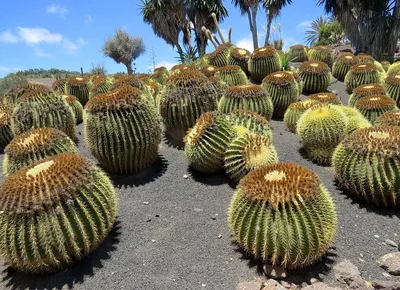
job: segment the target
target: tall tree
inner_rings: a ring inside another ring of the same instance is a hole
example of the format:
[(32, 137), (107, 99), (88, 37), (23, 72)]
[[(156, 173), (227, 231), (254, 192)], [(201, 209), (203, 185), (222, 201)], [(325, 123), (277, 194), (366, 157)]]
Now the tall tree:
[(267, 46), (269, 44), (269, 40), (271, 31), (271, 27), (273, 19), (280, 15), (281, 9), (287, 5), (290, 5), (292, 2), (292, 0), (263, 0), (263, 6), (266, 11), (267, 15), (267, 30), (265, 40), (265, 44), (263, 45)]
[(257, 22), (256, 17), (257, 19), (257, 14), (261, 0), (232, 0), (232, 2), (235, 6), (240, 8), (242, 15), (247, 15), (248, 17), (249, 24), (250, 30), (252, 34), (254, 50), (255, 49), (259, 48), (258, 39)]
[(398, 39), (400, 34), (400, 0), (318, 0), (319, 5), (324, 5), (326, 13), (332, 13), (339, 22), (350, 40), (358, 52), (364, 52), (371, 55), (377, 59), (381, 59), (384, 54), (393, 57)]
[(145, 52), (145, 46), (141, 37), (136, 36), (136, 37), (131, 36), (125, 31), (121, 29), (117, 29), (115, 35), (106, 40), (103, 46), (103, 51), (106, 56), (108, 56), (118, 63), (123, 63), (127, 68), (128, 74), (133, 74), (132, 62)]

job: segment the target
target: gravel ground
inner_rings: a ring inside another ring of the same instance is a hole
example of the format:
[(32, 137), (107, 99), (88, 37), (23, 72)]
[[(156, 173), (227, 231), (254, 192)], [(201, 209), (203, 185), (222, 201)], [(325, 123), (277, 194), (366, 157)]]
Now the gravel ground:
[[(164, 140), (160, 147), (160, 157), (156, 165), (147, 171), (135, 176), (121, 177), (111, 177), (120, 198), (118, 220), (114, 230), (100, 247), (80, 263), (62, 272), (47, 276), (35, 276), (16, 272), (0, 265), (1, 278), (0, 289), (108, 289), (235, 289), (239, 282), (250, 281), (257, 277), (263, 277), (261, 264), (248, 257), (235, 246), (226, 223), (226, 212), (235, 187), (225, 175), (203, 176), (190, 171), (182, 151), (169, 146)], [(383, 271), (376, 262), (378, 258), (394, 249), (384, 243), (385, 238), (399, 242), (399, 213), (359, 204), (345, 196), (335, 185), (331, 168), (316, 165), (301, 157), (299, 140), (294, 134), (287, 132), (284, 123), (280, 121), (272, 121), (274, 140), (281, 162), (296, 162), (318, 173), (322, 181), (333, 195), (337, 208), (339, 226), (335, 242), (327, 257), (319, 263), (300, 272), (290, 272), (287, 281), (300, 283), (309, 281), (312, 276), (329, 283), (335, 281), (331, 269), (334, 263), (343, 259), (348, 259), (359, 268), (363, 277), (368, 280), (385, 279)], [(335, 83), (330, 88), (338, 92), (346, 105), (348, 97), (341, 83)], [(81, 134), (79, 146), (81, 154), (94, 160), (83, 142)], [(78, 125), (78, 131), (82, 133), (82, 125)], [(0, 155), (1, 163), (4, 155)]]

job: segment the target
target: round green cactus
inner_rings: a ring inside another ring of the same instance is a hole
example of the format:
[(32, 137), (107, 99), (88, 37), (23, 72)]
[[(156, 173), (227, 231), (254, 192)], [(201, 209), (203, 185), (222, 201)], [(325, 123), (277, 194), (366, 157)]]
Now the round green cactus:
[(225, 151), (229, 144), (235, 136), (235, 131), (225, 115), (216, 111), (211, 112), (207, 112), (201, 115), (194, 126), (189, 129), (184, 139), (185, 147), (185, 154), (191, 167), (197, 171), (210, 174), (219, 172), (223, 169), (224, 161)]
[(304, 83), (302, 79), (297, 72), (291, 71), (285, 71), (288, 73), (292, 75), (295, 79), (297, 84), (298, 90), (298, 96), (299, 98), (302, 93), (304, 85)]
[(13, 87), (8, 91), (4, 100), (3, 101), (4, 104), (13, 106), (14, 105), (18, 102), (21, 97), (26, 93), (35, 92), (39, 94), (50, 94), (52, 91), (47, 87), (43, 85), (39, 84), (34, 84), (29, 83), (21, 85), (19, 84)]
[(17, 136), (9, 143), (5, 149), (5, 154), (3, 162), (3, 173), (8, 176), (14, 173), (24, 167), (26, 167), (42, 159), (63, 153), (79, 153), (73, 141), (62, 131), (52, 128), (38, 128), (21, 134)]
[(384, 95), (373, 95), (375, 96), (364, 97), (359, 100), (355, 104), (355, 108), (357, 108), (364, 116), (367, 119), (374, 125), (376, 119), (381, 115), (386, 112), (398, 109), (394, 100)]
[(205, 66), (200, 70), (205, 76), (209, 78), (213, 76), (214, 76), (218, 69), (217, 67), (209, 65)]
[(332, 244), (337, 230), (337, 218), (336, 209), (332, 197), (315, 173), (304, 167), (294, 163), (278, 163), (261, 167), (252, 171), (242, 179), (231, 201), (228, 213), (228, 223), (235, 239), (239, 245), (256, 258), (268, 263), (290, 269), (300, 269), (315, 263), (325, 254)]
[(371, 127), (373, 125), (355, 108), (343, 105), (338, 105), (337, 108), (339, 108), (346, 116), (348, 120), (348, 123), (345, 134), (347, 135), (358, 129), (363, 128)]
[(62, 95), (62, 96), (71, 108), (74, 114), (76, 122), (76, 124), (79, 124), (83, 122), (83, 107), (82, 105), (76, 97), (72, 95)]
[(288, 59), (293, 61), (294, 62), (301, 62), (308, 61), (308, 56), (307, 52), (306, 47), (300, 44), (297, 44), (290, 47), (287, 53), (288, 57)]
[(371, 63), (362, 63), (364, 64), (359, 64), (352, 66), (346, 75), (344, 82), (346, 86), (346, 90), (350, 95), (355, 88), (362, 85), (380, 83), (380, 76), (377, 69), (375, 65)]
[(10, 142), (14, 137), (14, 135), (11, 128), (11, 121), (13, 110), (14, 109), (10, 106), (6, 105), (0, 105), (0, 151), (4, 150), (4, 149)]
[(100, 75), (96, 76), (92, 79), (90, 88), (89, 93), (89, 98), (91, 98), (97, 95), (98, 94), (105, 93), (110, 89), (113, 84), (114, 80), (113, 78), (107, 77), (103, 75)]
[(153, 80), (158, 83), (162, 85), (164, 84), (169, 75), (169, 71), (165, 68), (157, 70), (157, 68), (150, 77)]
[(327, 92), (322, 92), (324, 93), (319, 93), (310, 95), (308, 98), (308, 99), (312, 100), (316, 100), (320, 102), (321, 103), (340, 104), (341, 104), (341, 102), (337, 95), (333, 93)]
[(261, 86), (266, 90), (273, 104), (273, 117), (282, 119), (289, 105), (297, 101), (299, 93), (298, 90), (298, 86), (295, 79), (293, 75), (284, 71), (272, 73), (266, 76), (263, 81)]
[(390, 65), (390, 66), (387, 72), (387, 75), (395, 75), (400, 74), (400, 61), (397, 61)]
[(266, 46), (261, 48), (255, 49), (251, 55), (248, 64), (248, 69), (252, 79), (256, 82), (261, 82), (265, 77), (271, 73), (276, 72), (281, 70), (281, 64), (279, 54), (273, 46)]
[(226, 172), (232, 180), (237, 182), (251, 171), (262, 166), (276, 163), (279, 161), (277, 152), (271, 140), (267, 137), (262, 135), (251, 133), (244, 134), (246, 135), (239, 136), (232, 140), (225, 152), (224, 164)]
[(250, 110), (264, 116), (267, 120), (271, 120), (273, 112), (273, 104), (265, 89), (258, 85), (251, 84), (249, 85), (237, 86), (233, 86), (229, 87), (225, 95), (219, 100), (218, 105), (218, 110), (225, 113), (229, 113), (235, 110), (242, 109), (246, 110)]
[(303, 93), (310, 94), (322, 92), (325, 92), (329, 86), (332, 80), (332, 75), (330, 69), (326, 63), (319, 61), (307, 61), (302, 63), (302, 64), (299, 68), (298, 73), (304, 83), (303, 89)]
[(228, 65), (236, 65), (240, 66), (243, 71), (248, 75), (249, 74), (248, 67), (248, 62), (250, 58), (251, 53), (247, 50), (242, 48), (233, 48), (230, 52), (228, 59)]
[(64, 78), (62, 79), (56, 80), (52, 85), (52, 90), (58, 93), (63, 94), (67, 93), (67, 85), (68, 79)]
[(62, 153), (39, 161), (10, 175), (0, 186), (0, 211), (0, 255), (6, 264), (20, 271), (37, 273), (56, 272), (76, 262), (81, 260), (100, 245), (109, 233), (116, 220), (118, 199), (114, 188), (109, 178), (95, 165), (91, 161), (76, 154)]
[(327, 46), (315, 46), (308, 51), (308, 57), (310, 61), (318, 61), (323, 62), (329, 66), (330, 67), (332, 67), (334, 59), (334, 55), (332, 50)]
[(286, 111), (284, 117), (283, 121), (284, 121), (289, 131), (295, 133), (298, 121), (302, 114), (308, 109), (315, 105), (320, 103), (319, 101), (310, 99), (305, 100), (297, 102), (291, 104)]
[(14, 134), (19, 135), (33, 129), (46, 127), (58, 129), (67, 134), (72, 140), (77, 141), (76, 129), (75, 128), (76, 121), (73, 111), (64, 98), (60, 95), (52, 93), (30, 92), (24, 94), (19, 100), (17, 104), (15, 105), (11, 121), (11, 127)]
[(228, 42), (218, 46), (215, 50), (208, 55), (208, 64), (217, 67), (222, 67), (228, 65), (228, 61), (231, 50), (235, 48), (235, 47), (232, 43)]
[(381, 85), (377, 83), (371, 83), (373, 84), (362, 85), (358, 87), (355, 88), (349, 98), (349, 104), (347, 104), (351, 107), (354, 107), (355, 103), (360, 99), (364, 97), (378, 95), (384, 95), (387, 93), (386, 92), (382, 85)]
[(88, 77), (84, 76), (73, 76), (68, 79), (67, 86), (67, 94), (73, 95), (73, 96), (77, 97), (83, 106), (88, 102), (90, 96), (89, 95), (89, 81)]
[(380, 125), (393, 126), (400, 126), (400, 110), (394, 110), (385, 113), (381, 115), (375, 120), (375, 124), (376, 126)]
[(100, 94), (89, 101), (85, 107), (84, 129), (85, 135), (85, 140), (94, 157), (99, 160), (101, 166), (109, 172), (116, 174), (131, 174), (140, 171), (154, 163), (158, 155), (158, 147), (161, 141), (161, 125), (159, 116), (154, 105), (150, 104), (143, 96), (144, 93), (138, 89), (129, 86), (125, 86), (113, 91), (105, 94)]
[(248, 84), (248, 82), (247, 77), (244, 71), (237, 65), (227, 65), (229, 66), (220, 67), (215, 74), (216, 77), (218, 77), (222, 80), (229, 86), (233, 86), (244, 85)]
[(358, 61), (359, 59), (359, 63), (370, 63), (374, 64), (375, 60), (372, 56), (364, 54), (361, 54), (357, 55), (357, 57)]
[(353, 66), (359, 63), (359, 61), (357, 57), (350, 53), (345, 53), (347, 54), (341, 54), (334, 62), (332, 68), (332, 73), (334, 77), (338, 80), (343, 82), (347, 73), (350, 69)]
[(130, 86), (134, 88), (136, 88), (143, 92), (143, 96), (152, 103), (153, 103), (153, 96), (150, 91), (146, 84), (144, 82), (140, 81), (138, 77), (134, 75), (126, 75), (128, 76), (123, 76), (117, 79), (109, 89), (108, 91), (114, 91), (126, 86)]
[(400, 74), (395, 75), (393, 74), (391, 75), (389, 75), (385, 80), (382, 86), (383, 86), (385, 90), (387, 95), (396, 101), (397, 105), (400, 106)]
[(360, 129), (349, 135), (340, 143), (333, 154), (332, 163), (335, 175), (341, 186), (345, 189), (348, 194), (368, 203), (372, 203), (380, 207), (400, 207), (400, 174), (399, 170), (400, 158), (400, 127), (392, 126), (375, 126), (368, 128)]

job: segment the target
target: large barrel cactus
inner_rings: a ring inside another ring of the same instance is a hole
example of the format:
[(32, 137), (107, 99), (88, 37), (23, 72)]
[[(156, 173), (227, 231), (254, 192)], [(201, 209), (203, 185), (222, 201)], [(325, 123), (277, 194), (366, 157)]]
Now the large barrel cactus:
[(248, 82), (247, 77), (244, 71), (237, 65), (230, 65), (219, 68), (215, 74), (216, 77), (218, 77), (223, 81), (229, 86), (233, 86), (244, 85), (248, 84)]
[(374, 83), (372, 84), (362, 85), (355, 88), (349, 98), (349, 106), (354, 107), (355, 103), (360, 99), (364, 97), (378, 95), (385, 95), (386, 93), (385, 88), (384, 90), (383, 86), (378, 83)]
[(161, 141), (161, 127), (160, 118), (156, 110), (155, 106), (147, 102), (143, 92), (136, 88), (125, 86), (113, 91), (105, 94), (99, 94), (88, 102), (85, 108), (84, 129), (86, 142), (94, 157), (98, 159), (101, 166), (111, 173), (118, 174), (131, 174), (140, 171), (154, 163), (158, 155), (158, 147)]
[(303, 88), (303, 93), (310, 94), (322, 92), (325, 92), (329, 86), (332, 80), (332, 75), (330, 69), (326, 63), (319, 61), (307, 61), (302, 63), (302, 64), (299, 68), (298, 73), (304, 83)]
[(297, 102), (291, 104), (286, 111), (284, 117), (283, 121), (284, 121), (289, 131), (295, 133), (296, 131), (297, 123), (301, 116), (306, 110), (319, 103), (321, 103), (319, 101), (310, 99), (305, 100)]
[(380, 83), (381, 81), (380, 76), (377, 69), (375, 65), (371, 63), (362, 63), (364, 64), (359, 64), (352, 66), (346, 75), (344, 82), (346, 86), (346, 90), (350, 95), (356, 87), (363, 85), (369, 84)]
[(242, 179), (231, 201), (228, 213), (228, 223), (235, 239), (239, 245), (256, 258), (268, 263), (290, 269), (300, 269), (315, 263), (325, 254), (332, 244), (337, 230), (337, 218), (336, 209), (332, 197), (315, 173), (306, 168), (294, 163), (278, 163), (261, 167), (252, 171)]
[(63, 94), (67, 93), (67, 85), (68, 79), (64, 78), (63, 78), (55, 81), (52, 85), (52, 90), (58, 93)]
[(273, 46), (266, 46), (261, 48), (255, 49), (251, 55), (248, 64), (249, 72), (253, 81), (257, 82), (261, 82), (265, 77), (271, 73), (281, 70), (281, 66), (279, 54)]
[(396, 101), (397, 105), (400, 106), (400, 73), (396, 75), (389, 75), (385, 80), (383, 84), (383, 86), (385, 90), (387, 95)]
[(395, 75), (400, 74), (400, 61), (397, 61), (390, 65), (390, 66), (387, 72), (387, 75)]
[(77, 97), (83, 106), (88, 102), (89, 98), (89, 78), (85, 76), (73, 76), (68, 79), (67, 86), (67, 94), (73, 95), (73, 96)]
[(114, 79), (103, 75), (100, 75), (96, 76), (92, 79), (90, 88), (89, 93), (89, 97), (91, 98), (97, 95), (98, 94), (105, 93), (110, 89), (114, 82)]
[(240, 66), (243, 71), (247, 74), (249, 74), (248, 67), (248, 62), (250, 58), (251, 53), (247, 50), (242, 48), (233, 48), (230, 52), (228, 59), (228, 65), (236, 65)]
[(342, 187), (346, 190), (348, 194), (368, 203), (372, 203), (381, 207), (400, 207), (400, 146), (400, 127), (390, 126), (377, 126), (373, 127), (360, 129), (349, 135), (342, 141), (336, 149), (333, 155), (333, 166), (336, 177)]
[(355, 107), (374, 125), (376, 119), (381, 115), (386, 112), (398, 109), (394, 100), (384, 95), (375, 95), (368, 97), (364, 97), (359, 100), (355, 103)]
[(308, 61), (308, 58), (307, 51), (306, 47), (300, 44), (295, 44), (297, 45), (292, 45), (289, 49), (287, 53), (288, 59), (294, 62), (301, 62)]
[(208, 55), (208, 64), (217, 67), (222, 67), (228, 65), (228, 61), (231, 50), (235, 48), (235, 47), (232, 43), (228, 42), (218, 46), (215, 50)]
[(334, 55), (332, 50), (327, 46), (316, 46), (311, 48), (308, 52), (308, 59), (311, 61), (320, 61), (325, 63), (330, 67), (332, 67), (334, 59)]
[(320, 93), (312, 94), (307, 98), (311, 100), (316, 100), (322, 103), (341, 104), (341, 102), (337, 95), (333, 93), (327, 92), (322, 92), (324, 93)]
[(72, 153), (79, 153), (73, 141), (63, 132), (57, 129), (51, 128), (38, 128), (23, 133), (17, 136), (9, 143), (5, 149), (5, 154), (3, 162), (3, 173), (7, 176), (42, 159), (63, 153), (69, 152)]
[(381, 115), (375, 120), (375, 124), (376, 126), (380, 125), (393, 126), (400, 126), (400, 110), (394, 110), (385, 113)]
[(350, 69), (353, 66), (359, 63), (359, 61), (357, 57), (350, 53), (345, 53), (347, 54), (341, 54), (334, 62), (332, 68), (332, 73), (334, 77), (338, 80), (343, 82), (347, 73)]
[(343, 105), (338, 105), (337, 108), (339, 108), (346, 116), (348, 121), (347, 128), (346, 127), (345, 135), (347, 135), (358, 129), (363, 128), (371, 127), (372, 125), (360, 112), (360, 111), (355, 108)]
[(243, 110), (239, 109), (233, 111), (227, 115), (228, 120), (232, 123), (235, 131), (238, 136), (242, 136), (248, 133), (253, 133), (264, 136), (272, 141), (273, 136), (268, 120), (264, 117), (252, 111), (248, 110)]
[(76, 122), (76, 124), (78, 124), (82, 123), (83, 119), (83, 107), (82, 105), (76, 97), (72, 95), (63, 95), (63, 97), (67, 103), (71, 108), (74, 114)]
[(11, 106), (5, 105), (0, 105), (0, 151), (4, 150), (4, 149), (14, 137), (14, 135), (11, 128), (11, 121), (13, 110)]
[(30, 92), (35, 92), (39, 94), (48, 94), (52, 92), (49, 88), (43, 85), (39, 84), (34, 84), (29, 83), (25, 84), (18, 84), (13, 87), (8, 91), (4, 100), (3, 101), (4, 104), (11, 105), (11, 106), (15, 105), (24, 94)]

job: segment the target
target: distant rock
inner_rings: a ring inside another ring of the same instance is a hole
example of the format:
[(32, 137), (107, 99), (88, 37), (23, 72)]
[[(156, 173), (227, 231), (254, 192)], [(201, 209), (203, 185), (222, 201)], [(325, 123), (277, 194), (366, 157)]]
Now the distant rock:
[(374, 288), (376, 289), (393, 290), (400, 290), (400, 282), (391, 281), (377, 280), (379, 281), (374, 281), (371, 283)]
[(344, 284), (347, 284), (347, 289), (360, 289), (369, 290), (369, 289), (373, 290), (374, 288), (362, 278), (360, 272), (357, 267), (348, 260), (345, 260), (333, 266), (335, 278), (340, 282)]
[(378, 259), (378, 261), (377, 261), (381, 268), (385, 270), (389, 273), (396, 276), (400, 275), (400, 252), (393, 252), (395, 253), (390, 253), (385, 255)]
[(302, 289), (307, 290), (342, 290), (341, 288), (330, 286), (322, 282), (318, 282), (318, 283), (313, 284), (302, 288)]
[(285, 290), (288, 288), (286, 288), (280, 284), (280, 283), (275, 280), (271, 279), (268, 280), (268, 281), (263, 284), (262, 290)]

